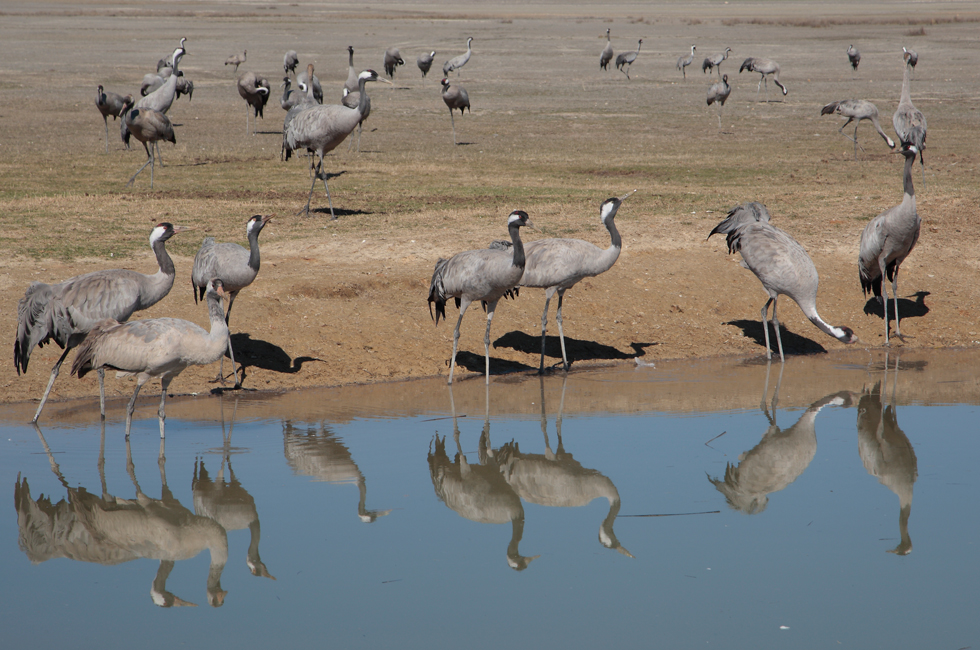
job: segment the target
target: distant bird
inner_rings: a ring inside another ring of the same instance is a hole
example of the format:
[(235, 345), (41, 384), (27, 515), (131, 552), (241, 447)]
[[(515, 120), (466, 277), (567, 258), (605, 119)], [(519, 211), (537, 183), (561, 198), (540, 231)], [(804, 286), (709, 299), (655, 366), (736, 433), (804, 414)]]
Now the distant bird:
[(354, 51), (352, 46), (348, 46), (348, 75), (344, 85), (342, 97), (343, 97), (350, 93), (358, 92), (359, 88), (359, 83), (358, 74), (354, 66), (353, 57)]
[(332, 219), (336, 219), (329, 193), (326, 176), (322, 170), (325, 154), (338, 146), (344, 139), (350, 135), (363, 118), (367, 97), (364, 88), (366, 82), (385, 81), (374, 70), (365, 70), (359, 76), (360, 103), (357, 108), (352, 109), (342, 105), (317, 105), (301, 111), (284, 127), (284, 148), (287, 161), (291, 152), (300, 149), (309, 149), (315, 152), (320, 158), (314, 177), (307, 204), (303, 211), (308, 214), (313, 191), (317, 180), (323, 181), (330, 208)]
[[(288, 131), (289, 125), (296, 115), (309, 108), (319, 105), (314, 97), (312, 85), (307, 83), (301, 82), (297, 84), (301, 92), (294, 91), (291, 97), (295, 97), (295, 102), (293, 106), (287, 110), (283, 126), (283, 140), (281, 154), (282, 159), (286, 160), (290, 157), (291, 149), (287, 149), (285, 135)], [(311, 62), (307, 67), (307, 74), (308, 78), (313, 78), (314, 66)], [(313, 174), (313, 159), (311, 155), (310, 162), (310, 173)]]
[[(353, 48), (349, 46), (349, 68), (348, 79), (344, 86), (341, 104), (348, 108), (357, 109), (361, 104), (361, 93), (357, 74), (353, 72)], [(360, 141), (362, 133), (363, 124), (370, 115), (371, 111), (371, 100), (365, 89), (362, 117), (357, 126), (358, 132), (356, 151), (360, 153)], [(348, 151), (350, 151), (354, 144), (353, 137), (349, 141)], [(348, 88), (351, 84), (351, 76), (353, 73), (353, 89)], [(378, 79), (385, 83), (391, 83), (386, 79)]]
[(629, 70), (632, 64), (636, 59), (640, 51), (643, 40), (641, 37), (638, 42), (638, 46), (635, 51), (622, 53), (617, 55), (615, 63), (617, 69), (618, 69), (626, 75), (627, 79), (629, 79)]
[(211, 328), (209, 333), (195, 323), (175, 318), (159, 318), (120, 323), (113, 320), (104, 320), (96, 324), (81, 343), (72, 367), (72, 374), (81, 378), (91, 370), (114, 369), (122, 376), (137, 376), (136, 387), (127, 408), (126, 437), (130, 435), (132, 418), (138, 393), (144, 384), (152, 378), (159, 377), (161, 381), (161, 399), (158, 414), (161, 439), (165, 437), (165, 405), (168, 388), (174, 377), (191, 365), (207, 365), (221, 358), (228, 345), (228, 330), (224, 317), (221, 300), (224, 295), (221, 280), (214, 280), (207, 288), (207, 299)]
[[(471, 250), (459, 253), (448, 259), (439, 259), (436, 263), (430, 286), (428, 299), (430, 314), (438, 326), (439, 316), (446, 317), (445, 308), (447, 300), (453, 297), (460, 312), (454, 332), (453, 347), (448, 384), (452, 383), (462, 318), (470, 304), (475, 301), (481, 301), (487, 312), (487, 322), (485, 338), (486, 372), (486, 383), (489, 383), (489, 335), (492, 318), (499, 300), (517, 287), (524, 273), (526, 258), (519, 231), (521, 227), (531, 225), (526, 212), (517, 209), (508, 216), (508, 227), (513, 251), (490, 249)], [(432, 303), (435, 303), (435, 315), (432, 315)]]
[[(26, 373), (32, 350), (53, 340), (64, 352), (52, 368), (49, 381), (32, 421), (38, 420), (63, 362), (71, 350), (80, 344), (90, 329), (103, 320), (109, 318), (121, 322), (125, 321), (136, 311), (147, 309), (165, 297), (172, 287), (175, 275), (174, 265), (164, 245), (173, 235), (189, 229), (164, 222), (154, 227), (150, 233), (149, 242), (157, 261), (158, 271), (151, 275), (123, 269), (100, 270), (71, 278), (58, 284), (32, 283), (18, 305), (18, 325), (14, 348), (14, 362), (18, 375)], [(99, 371), (99, 379), (101, 412), (104, 418), (104, 372)]]
[(180, 71), (178, 75), (175, 91), (175, 99), (179, 99), (181, 95), (187, 95), (190, 101), (192, 98), (194, 87), (193, 81), (189, 80), (183, 75), (183, 71)]
[(760, 73), (761, 78), (757, 88), (757, 99), (760, 90), (764, 82), (766, 89), (766, 101), (768, 104), (768, 92), (767, 75), (772, 75), (775, 83), (782, 91), (783, 95), (787, 95), (788, 91), (786, 87), (779, 81), (778, 77), (780, 69), (778, 63), (769, 59), (749, 57), (742, 64), (740, 68), (739, 73), (745, 70)]
[(718, 113), (719, 129), (722, 129), (721, 120), (721, 115), (723, 106), (731, 92), (731, 88), (728, 82), (728, 77), (726, 73), (720, 82), (715, 83), (709, 88), (706, 101), (708, 106), (717, 103), (719, 108)]
[(710, 73), (713, 69), (717, 69), (718, 74), (721, 75), (720, 66), (723, 61), (727, 59), (731, 51), (731, 47), (727, 47), (723, 53), (710, 56), (704, 59), (702, 66), (702, 71)]
[(457, 144), (454, 123), (453, 109), (458, 109), (462, 115), (466, 109), (470, 109), (470, 102), (466, 89), (458, 85), (452, 85), (447, 77), (441, 80), (442, 89), (442, 97), (450, 111), (453, 134), (454, 145)]
[(122, 115), (127, 99), (132, 103), (133, 101), (132, 95), (124, 96), (104, 91), (103, 85), (98, 85), (96, 99), (95, 103), (104, 120), (105, 134), (105, 152), (108, 153), (108, 142), (109, 136), (108, 131), (107, 120), (108, 116), (112, 116), (114, 120)]
[(465, 65), (470, 59), (472, 53), (471, 44), (474, 38), (470, 37), (467, 40), (467, 51), (464, 53), (455, 57), (444, 63), (443, 68), (443, 75), (448, 76), (451, 71), (455, 70), (459, 75), (459, 69)]
[(686, 79), (686, 68), (693, 63), (694, 57), (694, 53), (696, 50), (696, 46), (692, 44), (690, 55), (678, 57), (676, 64), (677, 69), (681, 70), (683, 74), (685, 81)]
[[(854, 141), (854, 155), (856, 161), (858, 144), (857, 137), (857, 130), (861, 120), (870, 120), (875, 129), (889, 147), (893, 149), (896, 145), (883, 130), (878, 121), (878, 110), (874, 104), (865, 100), (842, 100), (829, 103), (821, 109), (821, 115), (826, 115), (834, 113), (848, 118), (846, 122), (840, 127), (839, 132), (846, 137)], [(853, 121), (855, 122), (854, 138), (843, 133), (843, 129)]]
[(175, 144), (176, 140), (172, 124), (169, 118), (162, 112), (146, 108), (133, 108), (127, 103), (127, 108), (124, 114), (123, 119), (126, 129), (124, 142), (128, 145), (130, 136), (134, 137), (143, 144), (149, 159), (128, 181), (127, 186), (132, 185), (138, 175), (147, 165), (151, 166), (151, 190), (153, 186), (155, 159), (153, 148), (160, 141), (167, 141)]
[[(138, 109), (151, 109), (166, 115), (176, 98), (177, 82), (180, 76), (178, 67), (181, 59), (186, 53), (183, 44), (187, 39), (181, 37), (181, 44), (175, 49), (170, 58), (172, 74), (161, 87), (136, 101), (134, 107)], [(125, 119), (121, 125), (121, 136), (128, 148), (129, 140)], [(154, 144), (156, 154), (160, 159), (160, 163), (163, 167), (162, 158), (158, 144)]]
[(302, 91), (291, 88), (291, 80), (289, 76), (284, 76), (281, 86), (284, 90), (280, 100), (280, 104), (284, 111), (288, 111), (298, 104), (303, 102), (305, 95)]
[(866, 225), (860, 240), (859, 273), (863, 294), (873, 293), (883, 306), (885, 326), (885, 346), (889, 345), (889, 326), (887, 302), (887, 290), (881, 287), (885, 277), (892, 282), (894, 302), (894, 313), (896, 324), (896, 335), (901, 339), (898, 310), (897, 279), (900, 266), (916, 244), (920, 233), (921, 219), (917, 213), (915, 195), (911, 174), (917, 150), (915, 145), (904, 142), (899, 152), (905, 156), (904, 175), (903, 179), (904, 193), (902, 202), (878, 215)]
[(611, 43), (610, 30), (608, 27), (606, 33), (607, 42), (604, 48), (600, 54), (600, 70), (608, 70), (608, 63), (612, 60), (614, 53)]
[[(221, 279), (225, 293), (229, 300), (228, 309), (225, 315), (225, 325), (230, 324), (230, 312), (239, 291), (252, 283), (260, 270), (260, 255), (258, 236), (273, 215), (254, 215), (246, 222), (246, 233), (249, 244), (248, 250), (236, 243), (216, 243), (213, 237), (205, 238), (194, 260), (191, 279), (195, 302), (204, 297), (209, 281), (216, 279)], [(227, 347), (231, 360), (236, 388), (241, 386), (237, 373), (230, 336)], [(223, 356), (216, 381), (223, 381)]]
[(405, 64), (401, 56), (398, 48), (393, 47), (387, 49), (384, 54), (383, 62), (385, 71), (388, 76), (393, 79), (394, 74), (397, 66)]
[(914, 76), (914, 70), (917, 64), (918, 60), (918, 55), (916, 51), (903, 47), (903, 55), (906, 61), (907, 65), (911, 67), (913, 72), (913, 78)]
[(858, 68), (861, 58), (861, 54), (853, 45), (849, 45), (847, 50), (847, 54), (850, 64), (852, 68), (855, 73)]
[(900, 143), (914, 145), (917, 150), (925, 184), (925, 177), (923, 153), (927, 135), (927, 122), (923, 113), (914, 106), (910, 98), (910, 67), (907, 63), (904, 67), (903, 80), (899, 104), (893, 116), (893, 126)]
[(752, 202), (736, 206), (725, 219), (710, 232), (708, 237), (718, 233), (726, 235), (729, 253), (740, 252), (744, 266), (754, 273), (770, 297), (761, 310), (768, 360), (772, 357), (770, 345), (767, 314), (769, 305), (773, 305), (772, 323), (776, 334), (781, 362), (784, 358), (776, 310), (779, 294), (788, 296), (798, 304), (806, 317), (823, 332), (845, 343), (853, 343), (858, 340), (851, 329), (845, 326), (832, 326), (822, 320), (816, 310), (816, 300), (819, 278), (812, 261), (802, 246), (787, 233), (769, 223), (769, 213), (761, 203)]
[[(237, 89), (239, 94), (246, 102), (246, 135), (248, 135), (249, 114), (250, 108), (254, 110), (255, 120), (263, 116), (264, 107), (268, 101), (271, 90), (271, 87), (267, 79), (252, 72), (246, 72), (241, 75), (237, 82)], [(255, 135), (255, 124), (253, 120), (252, 134)]]
[(310, 81), (312, 78), (312, 90), (315, 101), (319, 104), (323, 104), (323, 93), (320, 81), (315, 75), (309, 76), (307, 72), (300, 72), (296, 77), (297, 87), (304, 87), (311, 82)]
[(242, 57), (236, 54), (229, 57), (224, 63), (224, 65), (233, 65), (235, 66), (234, 70), (236, 75), (239, 65), (245, 62), (247, 57), (247, 50), (244, 50)]
[(577, 239), (553, 238), (535, 240), (525, 245), (526, 264), (524, 274), (520, 282), (521, 287), (541, 288), (545, 290), (545, 304), (541, 322), (541, 355), (539, 373), (544, 373), (544, 364), (547, 316), (550, 301), (556, 292), (559, 298), (557, 314), (563, 365), (566, 372), (569, 368), (563, 333), (562, 320), (563, 297), (566, 291), (585, 278), (594, 277), (610, 269), (618, 259), (622, 248), (622, 239), (613, 221), (621, 204), (633, 191), (619, 198), (609, 198), (602, 203), (600, 209), (600, 220), (610, 234), (611, 243), (608, 248), (602, 249), (592, 243)]
[(291, 72), (295, 73), (295, 69), (299, 63), (298, 54), (295, 50), (290, 50), (285, 53), (283, 62), (284, 74), (288, 74)]
[(432, 65), (436, 52), (433, 51), (427, 54), (423, 52), (417, 59), (417, 65), (421, 72), (423, 80), (424, 80)]

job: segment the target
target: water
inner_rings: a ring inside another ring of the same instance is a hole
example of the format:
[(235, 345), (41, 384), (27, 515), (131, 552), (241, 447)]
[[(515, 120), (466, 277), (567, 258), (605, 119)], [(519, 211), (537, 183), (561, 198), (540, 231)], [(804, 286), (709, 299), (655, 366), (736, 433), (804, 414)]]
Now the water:
[[(0, 407), (0, 477), (17, 501), (0, 520), (0, 564), (5, 585), (0, 600), (5, 647), (171, 648), (175, 646), (384, 648), (504, 647), (963, 648), (980, 641), (975, 609), (980, 584), (978, 494), (972, 463), (977, 455), (977, 352), (891, 354), (859, 353), (790, 359), (785, 368), (735, 360), (674, 363), (545, 377), (496, 377), (487, 396), (482, 380), (458, 382), (451, 392), (440, 380), (269, 395), (179, 398), (170, 401), (163, 462), (152, 389), (140, 406), (128, 447), (123, 439), (123, 403), (111, 404), (104, 442), (105, 495), (100, 470), (101, 433), (96, 399), (48, 406), (39, 432), (27, 425), (33, 404)], [(457, 456), (452, 405), (464, 460)]]

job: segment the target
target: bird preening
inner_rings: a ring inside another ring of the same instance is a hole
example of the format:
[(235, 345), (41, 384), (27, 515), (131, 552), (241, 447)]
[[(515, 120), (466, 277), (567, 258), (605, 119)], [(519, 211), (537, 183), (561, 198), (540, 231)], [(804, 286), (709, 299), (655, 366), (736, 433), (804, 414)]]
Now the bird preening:
[(848, 48), (846, 52), (851, 66), (853, 71), (856, 72), (860, 63), (861, 59), (861, 53), (851, 44)]
[(422, 78), (424, 80), (432, 65), (436, 51), (430, 51), (432, 52), (420, 54), (417, 60), (417, 65), (421, 72)]

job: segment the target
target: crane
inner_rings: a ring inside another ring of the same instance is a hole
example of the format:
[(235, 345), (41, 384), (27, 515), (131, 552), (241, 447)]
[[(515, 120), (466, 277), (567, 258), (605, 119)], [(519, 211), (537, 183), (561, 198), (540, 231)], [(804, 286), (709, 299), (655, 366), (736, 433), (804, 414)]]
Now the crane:
[(429, 53), (422, 53), (417, 59), (417, 65), (421, 72), (423, 80), (424, 80), (432, 65), (436, 51), (432, 51)]
[(903, 81), (899, 104), (893, 116), (893, 126), (900, 143), (914, 145), (917, 151), (923, 175), (923, 182), (925, 185), (925, 176), (923, 154), (927, 133), (927, 121), (922, 112), (913, 105), (910, 96), (910, 66), (906, 60), (903, 75)]
[(134, 137), (143, 144), (149, 159), (128, 181), (127, 186), (132, 185), (138, 175), (147, 165), (151, 165), (151, 190), (153, 186), (153, 180), (155, 161), (153, 148), (158, 146), (159, 140), (168, 141), (175, 144), (176, 140), (172, 123), (164, 113), (153, 109), (143, 108), (132, 108), (127, 102), (127, 108), (124, 112), (123, 122), (125, 126), (124, 142), (129, 145), (130, 136)]
[(299, 149), (312, 149), (320, 158), (312, 184), (307, 204), (302, 212), (308, 214), (313, 191), (317, 180), (322, 180), (326, 191), (332, 219), (336, 219), (327, 184), (327, 178), (322, 169), (325, 154), (338, 146), (357, 126), (363, 118), (368, 99), (364, 90), (366, 82), (379, 80), (389, 83), (386, 79), (381, 79), (375, 71), (368, 69), (359, 74), (359, 86), (360, 98), (358, 106), (352, 109), (342, 105), (316, 105), (299, 112), (284, 127), (284, 147), (287, 161), (291, 151)]
[(396, 67), (405, 63), (397, 47), (391, 47), (386, 50), (383, 58), (384, 68), (387, 75), (393, 79)]
[(696, 46), (692, 44), (690, 55), (678, 57), (676, 64), (677, 69), (681, 70), (683, 74), (684, 79), (686, 80), (686, 67), (690, 66), (693, 62), (694, 58), (694, 53), (696, 50)]
[(914, 70), (917, 64), (918, 60), (918, 56), (917, 51), (903, 47), (903, 55), (906, 61), (908, 66), (912, 67), (913, 77), (914, 79)]
[(714, 83), (708, 90), (706, 102), (709, 107), (714, 103), (718, 103), (718, 113), (719, 129), (722, 129), (721, 120), (721, 115), (723, 106), (731, 92), (731, 87), (728, 83), (728, 76), (726, 74), (722, 76), (722, 81)]
[[(460, 312), (454, 332), (453, 347), (448, 383), (452, 384), (462, 318), (470, 304), (475, 301), (481, 301), (487, 312), (487, 321), (485, 337), (486, 383), (489, 384), (489, 334), (492, 320), (498, 301), (518, 286), (525, 269), (525, 251), (520, 237), (519, 228), (532, 225), (526, 212), (516, 209), (508, 216), (508, 228), (513, 250), (483, 249), (460, 252), (448, 259), (439, 259), (436, 264), (430, 285), (428, 300), (430, 312), (438, 326), (440, 314), (445, 320), (445, 305), (450, 298), (454, 298)], [(435, 315), (432, 315), (432, 303), (435, 303)]]
[(600, 70), (608, 70), (608, 65), (614, 56), (614, 52), (611, 43), (610, 29), (607, 27), (606, 34), (607, 42), (600, 54)]
[[(195, 302), (204, 296), (209, 281), (220, 278), (229, 301), (228, 309), (225, 315), (225, 325), (230, 324), (230, 312), (239, 291), (252, 283), (260, 270), (260, 254), (258, 238), (261, 231), (274, 215), (254, 215), (246, 222), (246, 233), (249, 244), (248, 250), (238, 244), (232, 243), (216, 243), (213, 237), (205, 238), (194, 260), (191, 279)], [(237, 374), (232, 346), (229, 336), (228, 349), (231, 360), (236, 388), (241, 385)], [(223, 381), (223, 356), (216, 381)]]
[(858, 68), (861, 59), (861, 55), (859, 51), (851, 43), (847, 50), (847, 54), (851, 67), (855, 73)]
[[(237, 85), (238, 93), (246, 102), (246, 135), (248, 135), (249, 109), (254, 110), (255, 120), (263, 116), (263, 112), (271, 91), (271, 87), (267, 79), (252, 72), (246, 72), (238, 78)], [(255, 124), (253, 120), (252, 134), (255, 135)]]
[(610, 269), (616, 262), (622, 249), (622, 239), (614, 223), (615, 216), (622, 202), (632, 194), (634, 190), (621, 197), (607, 199), (600, 205), (600, 220), (610, 234), (611, 242), (608, 248), (602, 249), (592, 243), (577, 239), (553, 238), (535, 240), (525, 245), (526, 267), (519, 286), (545, 289), (545, 300), (541, 323), (541, 357), (538, 374), (544, 373), (544, 364), (547, 316), (550, 301), (557, 291), (558, 297), (557, 319), (564, 371), (570, 367), (567, 357), (563, 333), (562, 309), (564, 293), (584, 278), (596, 276)]
[(465, 65), (470, 59), (472, 53), (471, 44), (474, 38), (470, 37), (467, 40), (467, 51), (464, 53), (455, 57), (444, 63), (443, 68), (443, 75), (448, 76), (451, 71), (456, 70), (458, 77), (459, 73), (459, 69)]
[(635, 51), (623, 53), (617, 55), (615, 63), (617, 69), (618, 69), (626, 75), (627, 79), (630, 79), (629, 74), (629, 70), (632, 64), (637, 59), (643, 40), (642, 38), (638, 40), (638, 46)]
[(285, 53), (283, 61), (284, 73), (288, 75), (291, 72), (295, 74), (295, 70), (299, 63), (298, 54), (295, 50), (290, 50)]
[[(158, 264), (158, 272), (148, 275), (125, 269), (101, 270), (74, 277), (57, 284), (31, 283), (18, 305), (18, 325), (14, 348), (14, 362), (18, 375), (26, 373), (32, 350), (52, 340), (64, 351), (52, 368), (50, 378), (32, 421), (37, 422), (65, 359), (70, 351), (82, 342), (83, 338), (96, 323), (108, 318), (121, 322), (126, 321), (135, 311), (147, 309), (165, 297), (172, 287), (176, 269), (164, 245), (174, 235), (191, 229), (163, 222), (156, 225), (150, 233), (149, 242)], [(99, 380), (101, 413), (104, 419), (104, 371), (98, 373)]]
[[(316, 76), (311, 73), (305, 72), (300, 72), (296, 77), (297, 86), (303, 88), (312, 82), (312, 91), (315, 102), (322, 105), (323, 99), (323, 93), (320, 81)], [(309, 64), (307, 68), (309, 70)]]
[(770, 59), (751, 57), (745, 59), (740, 68), (739, 73), (745, 70), (760, 73), (761, 78), (757, 88), (757, 102), (759, 92), (764, 82), (767, 91), (766, 98), (768, 104), (768, 91), (767, 76), (772, 75), (774, 79), (774, 83), (781, 89), (784, 96), (788, 93), (787, 88), (779, 81), (778, 77), (780, 69), (779, 64)]
[(246, 62), (247, 56), (247, 50), (244, 50), (242, 57), (235, 54), (229, 57), (224, 63), (225, 66), (234, 65), (234, 71), (237, 75), (237, 71), (240, 64)]
[(287, 112), (297, 105), (303, 102), (305, 98), (305, 94), (299, 90), (295, 90), (291, 88), (291, 80), (289, 76), (284, 76), (282, 84), (283, 92), (280, 102), (281, 107)]
[[(889, 147), (894, 149), (895, 144), (892, 140), (883, 130), (878, 121), (878, 108), (870, 101), (853, 99), (832, 102), (824, 106), (821, 110), (821, 115), (826, 115), (834, 113), (848, 118), (846, 122), (840, 127), (839, 132), (846, 137), (854, 141), (854, 156), (856, 161), (858, 144), (857, 137), (857, 130), (861, 120), (870, 120), (875, 129)], [(856, 122), (853, 138), (843, 133), (843, 129), (852, 122)]]
[(359, 86), (358, 74), (354, 66), (353, 59), (354, 50), (352, 46), (348, 46), (348, 75), (343, 88), (344, 92), (343, 97), (350, 93), (358, 92)]
[(755, 274), (770, 297), (761, 310), (768, 360), (771, 356), (767, 314), (769, 305), (773, 306), (772, 318), (781, 360), (785, 361), (776, 311), (778, 295), (787, 295), (797, 303), (807, 318), (823, 332), (845, 343), (854, 343), (858, 340), (851, 329), (845, 326), (828, 325), (817, 313), (816, 300), (819, 279), (815, 266), (803, 247), (787, 233), (771, 224), (766, 207), (757, 201), (736, 206), (721, 223), (710, 232), (708, 237), (718, 233), (726, 235), (729, 253), (740, 252), (743, 260), (743, 265)]
[[(353, 49), (349, 47), (349, 69), (348, 80), (345, 84), (343, 91), (342, 105), (348, 108), (357, 109), (361, 102), (361, 91), (356, 73), (354, 74), (353, 89), (347, 88), (351, 83), (351, 74), (353, 71)], [(363, 124), (370, 115), (371, 109), (371, 101), (365, 90), (364, 92), (365, 100), (363, 110), (363, 114), (357, 126), (358, 132), (357, 145), (356, 152), (360, 153), (360, 142)], [(352, 138), (349, 142), (348, 152), (350, 151), (354, 143)], [(383, 79), (378, 80), (387, 83), (392, 83), (387, 80)]]
[(466, 89), (458, 85), (452, 85), (447, 77), (441, 80), (442, 90), (442, 98), (450, 111), (453, 134), (454, 145), (457, 144), (454, 123), (453, 109), (458, 109), (463, 114), (467, 108), (471, 111), (469, 98)]
[(713, 69), (717, 69), (718, 74), (720, 75), (720, 66), (723, 61), (727, 59), (731, 51), (731, 47), (727, 47), (723, 53), (710, 56), (704, 59), (702, 66), (702, 71), (710, 73)]
[(108, 319), (94, 325), (80, 345), (71, 372), (81, 378), (91, 370), (116, 369), (119, 376), (137, 376), (136, 387), (127, 408), (125, 436), (129, 438), (136, 400), (141, 387), (152, 378), (159, 377), (161, 381), (161, 397), (158, 415), (161, 439), (165, 437), (165, 406), (168, 388), (172, 380), (189, 365), (207, 365), (221, 358), (228, 345), (228, 328), (225, 322), (221, 301), (225, 294), (220, 280), (212, 280), (206, 293), (211, 329), (209, 333), (195, 323), (175, 318), (148, 319), (123, 323)]
[[(167, 114), (176, 98), (177, 83), (180, 76), (178, 67), (181, 59), (186, 53), (184, 46), (185, 38), (181, 38), (180, 44), (172, 53), (170, 62), (171, 74), (163, 85), (155, 91), (151, 92), (137, 100), (134, 107), (138, 109), (152, 109)], [(121, 137), (128, 147), (129, 141), (126, 122), (121, 123)], [(156, 153), (160, 158), (161, 167), (164, 165), (158, 144), (154, 144)]]
[(905, 188), (902, 203), (883, 212), (869, 222), (863, 230), (860, 241), (859, 273), (863, 294), (873, 293), (883, 306), (885, 326), (885, 346), (889, 345), (889, 326), (887, 302), (887, 289), (883, 290), (882, 284), (885, 277), (892, 282), (897, 337), (901, 339), (898, 308), (897, 279), (900, 266), (915, 246), (920, 235), (921, 219), (917, 213), (914, 187), (912, 182), (911, 171), (917, 151), (916, 145), (904, 142), (899, 151), (905, 158), (903, 182)]
[(108, 116), (112, 116), (114, 120), (121, 116), (126, 104), (127, 100), (131, 103), (134, 101), (132, 95), (122, 96), (118, 94), (104, 91), (103, 85), (98, 85), (96, 99), (95, 103), (104, 120), (105, 132), (105, 152), (108, 153), (108, 142), (109, 136), (108, 131), (107, 120)]

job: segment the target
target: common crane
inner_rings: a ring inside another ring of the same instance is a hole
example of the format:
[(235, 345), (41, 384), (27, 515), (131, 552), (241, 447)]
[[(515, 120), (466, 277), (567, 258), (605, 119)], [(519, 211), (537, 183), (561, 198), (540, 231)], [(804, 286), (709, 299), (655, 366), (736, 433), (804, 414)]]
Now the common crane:
[(295, 74), (295, 70), (299, 63), (298, 54), (295, 50), (290, 50), (285, 53), (283, 61), (284, 73), (288, 75), (291, 72)]
[(417, 65), (421, 72), (422, 78), (424, 80), (432, 65), (436, 51), (432, 51), (429, 53), (422, 53), (417, 59)]
[(255, 135), (255, 123), (259, 117), (263, 117), (264, 109), (271, 93), (271, 86), (266, 78), (251, 72), (247, 72), (238, 77), (237, 88), (239, 95), (246, 101), (246, 135), (248, 135), (249, 113), (251, 108), (254, 112), (255, 117), (252, 127), (252, 134)]
[(927, 121), (922, 112), (913, 105), (910, 96), (910, 66), (906, 63), (903, 74), (903, 81), (899, 104), (893, 116), (893, 126), (900, 143), (914, 145), (917, 151), (923, 175), (923, 181), (925, 185), (925, 177), (923, 153), (927, 135)]
[(462, 115), (466, 109), (470, 109), (470, 102), (466, 89), (456, 84), (452, 85), (447, 77), (441, 80), (442, 90), (442, 98), (450, 111), (453, 134), (454, 145), (457, 144), (454, 123), (453, 109), (458, 109)]
[(455, 57), (444, 63), (443, 68), (443, 76), (448, 76), (450, 72), (454, 70), (457, 71), (457, 77), (459, 74), (459, 69), (465, 65), (470, 59), (472, 53), (471, 44), (474, 38), (470, 37), (467, 40), (467, 51), (464, 53)]
[(772, 75), (774, 79), (774, 83), (781, 89), (784, 96), (788, 94), (788, 89), (779, 81), (778, 77), (780, 70), (779, 64), (770, 59), (750, 57), (745, 59), (740, 68), (739, 73), (745, 70), (760, 73), (761, 78), (757, 88), (757, 102), (759, 92), (764, 82), (766, 89), (766, 101), (768, 104), (768, 91), (767, 76)]
[[(821, 110), (821, 115), (826, 115), (834, 113), (848, 118), (846, 122), (840, 127), (839, 132), (847, 138), (854, 142), (854, 156), (856, 161), (858, 144), (857, 137), (857, 130), (861, 120), (870, 120), (875, 129), (889, 147), (894, 149), (895, 144), (892, 140), (883, 130), (878, 121), (878, 109), (874, 104), (868, 101), (851, 99), (832, 102), (824, 106)], [(855, 122), (854, 138), (843, 133), (843, 129), (853, 121)]]
[(606, 34), (607, 42), (600, 54), (600, 70), (608, 70), (608, 64), (613, 59), (614, 53), (611, 43), (610, 29), (607, 27)]
[(918, 56), (917, 51), (903, 47), (903, 55), (906, 61), (907, 65), (911, 67), (913, 74), (914, 79), (914, 70), (917, 64), (918, 60)]
[(121, 116), (126, 104), (127, 100), (131, 103), (134, 101), (132, 95), (122, 96), (118, 94), (104, 91), (103, 85), (98, 85), (96, 99), (95, 103), (104, 120), (105, 134), (105, 152), (108, 153), (108, 142), (109, 138), (107, 122), (108, 116), (112, 116), (114, 120)]
[(630, 79), (629, 75), (629, 71), (633, 62), (635, 61), (640, 51), (643, 40), (642, 38), (638, 40), (638, 46), (635, 51), (623, 53), (617, 55), (615, 63), (617, 69), (618, 69), (626, 75), (627, 79)]
[(696, 50), (696, 46), (692, 44), (690, 54), (686, 56), (682, 56), (678, 57), (676, 64), (677, 69), (681, 70), (683, 74), (684, 79), (686, 80), (686, 67), (690, 66), (693, 62), (694, 58), (694, 53)]
[(861, 60), (861, 55), (859, 51), (851, 43), (847, 50), (847, 54), (852, 70), (856, 72), (857, 69)]
[(723, 61), (727, 59), (731, 51), (731, 47), (727, 47), (723, 53), (710, 56), (704, 59), (702, 66), (702, 71), (710, 73), (712, 70), (717, 69), (718, 74), (721, 75), (720, 66)]
[(397, 47), (391, 47), (386, 50), (384, 54), (383, 60), (385, 72), (389, 77), (393, 79), (396, 67), (404, 64), (404, 61)]
[(124, 142), (129, 145), (130, 136), (134, 137), (144, 145), (148, 159), (128, 181), (127, 186), (132, 185), (138, 175), (147, 165), (151, 165), (151, 190), (153, 186), (153, 179), (155, 162), (154, 147), (158, 147), (159, 141), (167, 141), (175, 144), (176, 140), (172, 124), (168, 117), (162, 112), (146, 108), (133, 108), (127, 102), (127, 108), (124, 112), (123, 121), (125, 128)]
[(722, 76), (722, 81), (714, 83), (708, 90), (706, 101), (709, 107), (714, 103), (718, 103), (718, 115), (719, 129), (722, 129), (721, 120), (721, 115), (723, 106), (731, 92), (731, 87), (728, 83), (728, 76), (726, 74)]
[(235, 54), (229, 57), (224, 63), (225, 66), (234, 65), (234, 71), (236, 76), (239, 65), (245, 62), (247, 58), (247, 50), (244, 50), (242, 56)]

